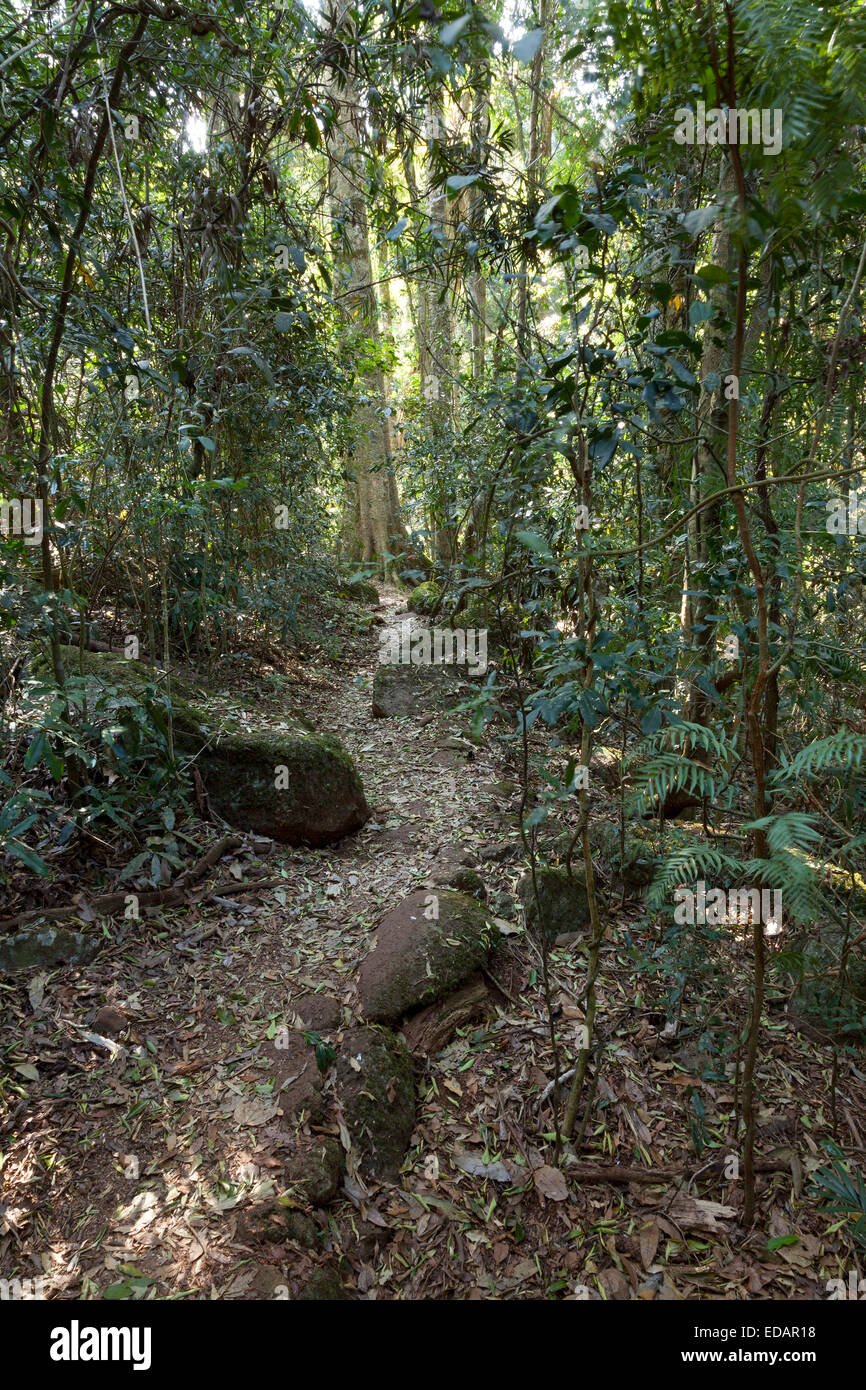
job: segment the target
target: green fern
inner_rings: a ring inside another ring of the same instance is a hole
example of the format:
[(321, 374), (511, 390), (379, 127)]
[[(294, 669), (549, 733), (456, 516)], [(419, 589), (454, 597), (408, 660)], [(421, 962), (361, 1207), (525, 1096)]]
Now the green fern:
[(649, 911), (659, 910), (670, 902), (673, 889), (684, 884), (692, 884), (701, 879), (711, 879), (738, 881), (742, 876), (742, 865), (734, 858), (706, 843), (681, 847), (668, 855), (660, 867), (649, 890), (647, 901)]
[(631, 814), (641, 815), (658, 803), (663, 802), (674, 790), (682, 790), (699, 797), (714, 800), (718, 795), (719, 782), (717, 774), (708, 767), (686, 755), (684, 750), (687, 743), (691, 752), (697, 748), (723, 768), (734, 754), (733, 746), (721, 735), (703, 725), (686, 721), (679, 721), (648, 736), (638, 744), (630, 761), (630, 778), (632, 789), (628, 809)]
[(774, 789), (781, 788), (800, 781), (804, 778), (812, 778), (829, 771), (852, 771), (860, 768), (866, 756), (866, 736), (842, 730), (835, 734), (816, 741), (808, 745), (780, 767), (767, 782)]

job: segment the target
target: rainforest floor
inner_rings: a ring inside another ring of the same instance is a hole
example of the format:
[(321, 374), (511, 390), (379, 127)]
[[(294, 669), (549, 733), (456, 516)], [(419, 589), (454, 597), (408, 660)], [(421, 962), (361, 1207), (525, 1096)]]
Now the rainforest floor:
[[(288, 1118), (275, 1100), (273, 1030), (293, 1023), (295, 1001), (318, 990), (342, 1004), (344, 1026), (352, 1024), (352, 980), (381, 916), (427, 880), (444, 845), (470, 852), (490, 894), (513, 895), (526, 862), (519, 832), (518, 744), (493, 726), (469, 754), (452, 741), (467, 728), (460, 711), (373, 720), (369, 687), (377, 665), (378, 629), (358, 619), (329, 656), (320, 650), (288, 672), (230, 674), (220, 698), (255, 722), (278, 722), (287, 702), (339, 737), (357, 761), (373, 816), (356, 836), (322, 850), (244, 844), (211, 871), (214, 882), (235, 881), (238, 889), (112, 926), (94, 963), (0, 979), (2, 1070), (0, 1276), (42, 1279), (49, 1299), (256, 1299), (296, 1297), (317, 1267), (332, 1271), (352, 1299), (814, 1299), (859, 1263), (844, 1222), (821, 1206), (809, 1184), (835, 1132), (846, 1153), (866, 1154), (866, 1091), (860, 1056), (840, 1054), (833, 1091), (833, 1054), (770, 1000), (759, 1047), (759, 1154), (779, 1169), (759, 1176), (757, 1220), (749, 1231), (742, 1227), (742, 1175), (721, 1174), (711, 1159), (734, 1145), (735, 1062), (699, 1051), (695, 997), (684, 999), (676, 1037), (665, 1041), (664, 981), (640, 975), (635, 960), (658, 953), (658, 934), (640, 901), (613, 902), (602, 953), (592, 1107), (579, 1153), (554, 1168), (553, 1059), (538, 954), (516, 917), (505, 920), (484, 1017), (466, 1025), (442, 1051), (416, 1061), (417, 1122), (398, 1183), (347, 1183), (330, 1207), (306, 1211), (319, 1230), (314, 1247), (252, 1241), (241, 1218), (249, 1204), (288, 1194), (285, 1164), (318, 1133), (341, 1139), (339, 1117), (326, 1107), (322, 1123)], [(574, 940), (551, 953), (552, 991), (563, 1067), (573, 1066), (586, 966), (585, 941)], [(737, 932), (721, 947), (738, 987), (712, 1003), (717, 1024), (735, 1036), (745, 1025), (751, 963), (749, 940)], [(658, 1181), (610, 1181), (590, 1169), (664, 1167)], [(119, 1042), (108, 1047), (92, 1020), (107, 1007), (118, 1011)], [(384, 621), (405, 620), (397, 591), (382, 590)], [(223, 829), (201, 823), (189, 831), (203, 850)], [(533, 755), (543, 761), (545, 733), (533, 732)]]

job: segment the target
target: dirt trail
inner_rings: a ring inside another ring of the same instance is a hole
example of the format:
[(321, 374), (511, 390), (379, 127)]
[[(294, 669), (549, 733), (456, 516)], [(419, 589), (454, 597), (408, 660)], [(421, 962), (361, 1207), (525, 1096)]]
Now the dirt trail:
[[(311, 1132), (279, 1114), (273, 1088), (291, 1081), (274, 1046), (274, 1029), (293, 1022), (292, 1002), (316, 989), (349, 1005), (352, 979), (378, 918), (426, 880), (442, 845), (461, 843), (474, 850), (500, 832), (504, 822), (503, 758), (496, 749), (467, 754), (439, 746), (467, 723), (456, 713), (373, 720), (370, 686), (378, 665), (379, 629), (375, 626), (358, 645), (359, 667), (337, 677), (327, 663), (308, 669), (303, 708), (321, 728), (334, 731), (357, 760), (373, 816), (359, 834), (323, 851), (276, 847), (258, 871), (285, 879), (282, 887), (153, 915), (120, 928), (121, 940), (84, 971), (57, 971), (23, 987), (7, 984), (5, 1041), (13, 1045), (22, 1096), (7, 1119), (0, 1257), (3, 1274), (44, 1278), (48, 1297), (96, 1297), (118, 1283), (129, 1296), (201, 1295), (263, 1297), (280, 1264), (245, 1245), (234, 1218), (245, 1203), (283, 1190), (280, 1170)], [(396, 591), (383, 591), (384, 623), (416, 622)], [(235, 862), (223, 861), (216, 876), (247, 880), (257, 861), (240, 852)], [(94, 1015), (108, 1005), (128, 1027), (112, 1056), (110, 1029)], [(281, 1267), (290, 1291), (315, 1257), (304, 1254)], [(279, 724), (279, 701), (269, 698), (255, 714)], [(347, 1201), (345, 1217), (357, 1226), (358, 1211)]]
[[(290, 703), (338, 735), (357, 760), (373, 815), (360, 833), (326, 850), (275, 848), (263, 861), (243, 850), (214, 871), (215, 882), (234, 877), (246, 890), (112, 927), (111, 945), (89, 967), (0, 982), (3, 1003), (1, 1277), (39, 1279), (46, 1297), (279, 1299), (299, 1296), (316, 1273), (334, 1275), (349, 1299), (585, 1297), (585, 1286), (615, 1298), (823, 1298), (821, 1272), (852, 1258), (840, 1234), (827, 1237), (821, 1214), (799, 1202), (791, 1217), (791, 1172), (761, 1179), (762, 1226), (749, 1237), (729, 1214), (709, 1235), (698, 1197), (737, 1204), (737, 1187), (714, 1178), (695, 1138), (696, 1113), (707, 1135), (733, 1132), (731, 1068), (698, 1052), (698, 1027), (669, 1049), (660, 1040), (665, 982), (652, 972), (659, 941), (638, 902), (612, 914), (598, 986), (603, 1051), (581, 1167), (552, 1170), (549, 1091), (554, 1065), (533, 948), (512, 924), (504, 994), (491, 993), (486, 1018), (462, 1028), (444, 1050), (416, 1061), (417, 1119), (398, 1185), (347, 1185), (327, 1209), (306, 1210), (287, 1180), (287, 1164), (317, 1136), (345, 1137), (294, 1008), (304, 996), (320, 990), (321, 1030), (338, 1047), (342, 1028), (353, 1026), (353, 978), (380, 917), (427, 880), (443, 847), (458, 845), (477, 858), (494, 911), (507, 912), (519, 870), (513, 777), (508, 787), (507, 743), (488, 733), (476, 749), (444, 746), (466, 726), (466, 714), (422, 711), (400, 719), (371, 718), (371, 682), (378, 665), (379, 631), (358, 611), (339, 655), (312, 660), (300, 674), (242, 696), (249, 718), (277, 726)], [(762, 1153), (773, 1155), (795, 1135), (807, 1172), (819, 1165), (826, 1128), (801, 1136), (799, 1096), (827, 1095), (830, 1060), (778, 1018), (765, 1035), (760, 1072)], [(586, 958), (578, 940), (551, 954), (553, 996), (563, 1058), (574, 1057)], [(294, 1192), (299, 1204), (299, 1239), (260, 1239), (247, 1226), (249, 1206)], [(863, 1104), (843, 1059), (838, 1092), (843, 1113), (864, 1131)], [(659, 1181), (610, 1186), (615, 1166), (665, 1169)], [(719, 1021), (734, 1036), (742, 999), (712, 997)], [(406, 620), (399, 594), (386, 589), (381, 613), (388, 625)], [(767, 1234), (797, 1236), (768, 1257)], [(249, 885), (257, 875), (280, 884), (257, 891)]]

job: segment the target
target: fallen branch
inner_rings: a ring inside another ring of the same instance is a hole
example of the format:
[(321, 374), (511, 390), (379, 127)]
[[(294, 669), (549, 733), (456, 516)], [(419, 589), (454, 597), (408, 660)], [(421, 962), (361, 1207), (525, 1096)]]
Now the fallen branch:
[[(191, 868), (180, 875), (172, 886), (136, 895), (139, 907), (176, 906), (188, 901), (187, 889), (196, 882), (225, 855), (240, 847), (244, 842), (241, 837), (230, 835), (223, 837), (207, 850)], [(58, 908), (28, 910), (14, 917), (0, 920), (0, 931), (9, 931), (36, 920), (57, 921), (77, 916), (90, 921), (90, 915), (108, 915), (123, 910), (132, 891), (102, 895), (90, 901)], [(264, 886), (259, 882), (248, 885), (240, 885), (232, 881), (234, 891)], [(222, 884), (209, 891), (217, 892), (229, 885)]]
[(209, 868), (214, 866), (225, 855), (241, 847), (244, 842), (243, 838), (235, 835), (226, 835), (209, 848), (191, 868), (180, 875), (172, 887), (186, 886), (199, 880)]

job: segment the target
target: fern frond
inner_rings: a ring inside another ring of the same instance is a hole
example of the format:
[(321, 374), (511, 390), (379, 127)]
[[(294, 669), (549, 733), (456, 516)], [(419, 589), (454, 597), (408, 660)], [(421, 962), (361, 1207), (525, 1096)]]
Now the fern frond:
[(770, 815), (748, 823), (744, 828), (748, 830), (765, 830), (771, 854), (782, 852), (792, 848), (807, 849), (823, 838), (821, 833), (816, 827), (816, 816), (798, 812), (788, 812), (783, 814)]
[(706, 843), (681, 847), (669, 855), (659, 867), (647, 896), (647, 906), (650, 911), (658, 910), (669, 903), (672, 889), (683, 884), (693, 884), (709, 875), (717, 879), (738, 881), (742, 875), (742, 868), (737, 860), (712, 846)]
[(862, 765), (866, 756), (866, 736), (842, 730), (835, 734), (811, 743), (778, 769), (770, 780), (773, 787), (780, 787), (805, 777), (814, 777), (831, 770), (854, 770)]

